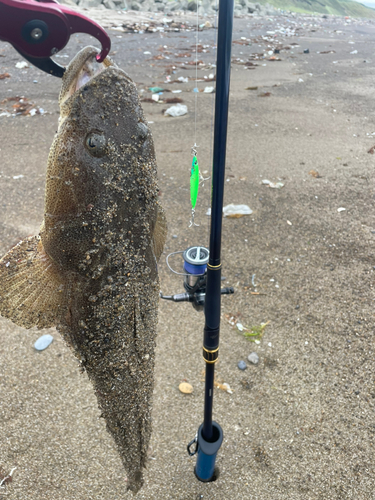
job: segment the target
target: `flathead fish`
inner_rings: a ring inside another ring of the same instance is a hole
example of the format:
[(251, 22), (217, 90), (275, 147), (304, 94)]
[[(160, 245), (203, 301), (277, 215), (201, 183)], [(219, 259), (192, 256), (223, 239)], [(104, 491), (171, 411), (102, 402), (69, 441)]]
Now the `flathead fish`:
[(108, 58), (101, 64), (96, 62), (97, 49), (86, 47), (72, 61), (64, 74), (59, 101), (60, 107), (59, 125), (49, 155), (46, 178), (45, 212), (39, 235), (25, 239), (7, 253), (0, 261), (0, 314), (25, 328), (34, 327), (43, 328), (55, 326), (80, 360), (92, 383), (108, 430), (115, 440), (128, 476), (128, 488), (136, 492), (143, 485), (143, 474), (151, 432), (151, 407), (159, 286), (157, 263), (163, 250), (166, 234), (165, 217), (158, 201), (157, 172), (153, 141), (141, 108), (136, 87), (132, 80)]

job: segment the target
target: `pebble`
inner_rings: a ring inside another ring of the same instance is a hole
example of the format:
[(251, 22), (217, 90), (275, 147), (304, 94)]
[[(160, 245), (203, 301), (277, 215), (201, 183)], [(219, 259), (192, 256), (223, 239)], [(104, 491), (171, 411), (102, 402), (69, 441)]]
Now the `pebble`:
[(53, 336), (48, 334), (46, 334), (42, 336), (38, 338), (39, 339), (35, 342), (34, 347), (36, 350), (41, 351), (45, 349), (51, 344), (53, 340)]
[(239, 369), (243, 371), (244, 370), (247, 368), (247, 364), (242, 360), (240, 361), (239, 361), (237, 366), (238, 366)]
[(28, 63), (24, 61), (19, 61), (21, 62), (17, 62), (15, 66), (18, 69), (24, 69), (29, 67)]
[(252, 352), (248, 357), (248, 361), (255, 365), (259, 363), (259, 357), (256, 352)]
[(179, 388), (180, 392), (184, 393), (185, 394), (190, 394), (193, 392), (193, 388), (190, 384), (186, 382), (182, 382), (181, 384), (180, 382)]

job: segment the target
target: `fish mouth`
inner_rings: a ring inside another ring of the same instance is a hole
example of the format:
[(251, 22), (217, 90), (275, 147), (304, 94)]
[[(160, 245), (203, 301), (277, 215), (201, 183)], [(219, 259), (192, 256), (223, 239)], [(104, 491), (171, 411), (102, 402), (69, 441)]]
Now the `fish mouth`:
[(71, 61), (68, 66), (63, 77), (62, 86), (59, 99), (60, 107), (82, 87), (90, 82), (107, 68), (115, 65), (107, 56), (101, 64), (96, 60), (96, 56), (100, 51), (94, 47), (89, 46), (80, 51)]

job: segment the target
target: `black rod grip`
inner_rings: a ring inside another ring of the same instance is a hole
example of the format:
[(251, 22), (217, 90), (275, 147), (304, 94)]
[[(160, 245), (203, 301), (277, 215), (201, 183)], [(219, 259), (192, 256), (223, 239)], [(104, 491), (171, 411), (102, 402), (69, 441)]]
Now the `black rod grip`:
[(219, 345), (220, 316), (221, 310), (221, 267), (212, 268), (212, 267), (208, 265), (207, 270), (207, 279), (205, 305), (205, 316), (204, 339), (203, 344), (204, 348), (211, 350), (216, 349)]

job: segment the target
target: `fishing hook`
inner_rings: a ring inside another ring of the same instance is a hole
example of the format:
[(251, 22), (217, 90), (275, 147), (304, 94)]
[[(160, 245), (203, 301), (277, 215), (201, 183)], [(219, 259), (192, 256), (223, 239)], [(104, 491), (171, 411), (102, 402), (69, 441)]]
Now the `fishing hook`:
[(212, 177), (210, 176), (209, 176), (206, 178), (205, 179), (201, 173), (199, 173), (200, 177), (200, 181), (199, 185), (203, 186), (202, 187), (204, 186), (204, 182), (210, 179)]
[(194, 226), (199, 227), (199, 224), (196, 224), (194, 221), (195, 209), (192, 209), (191, 214), (191, 220), (189, 226), (190, 227)]

